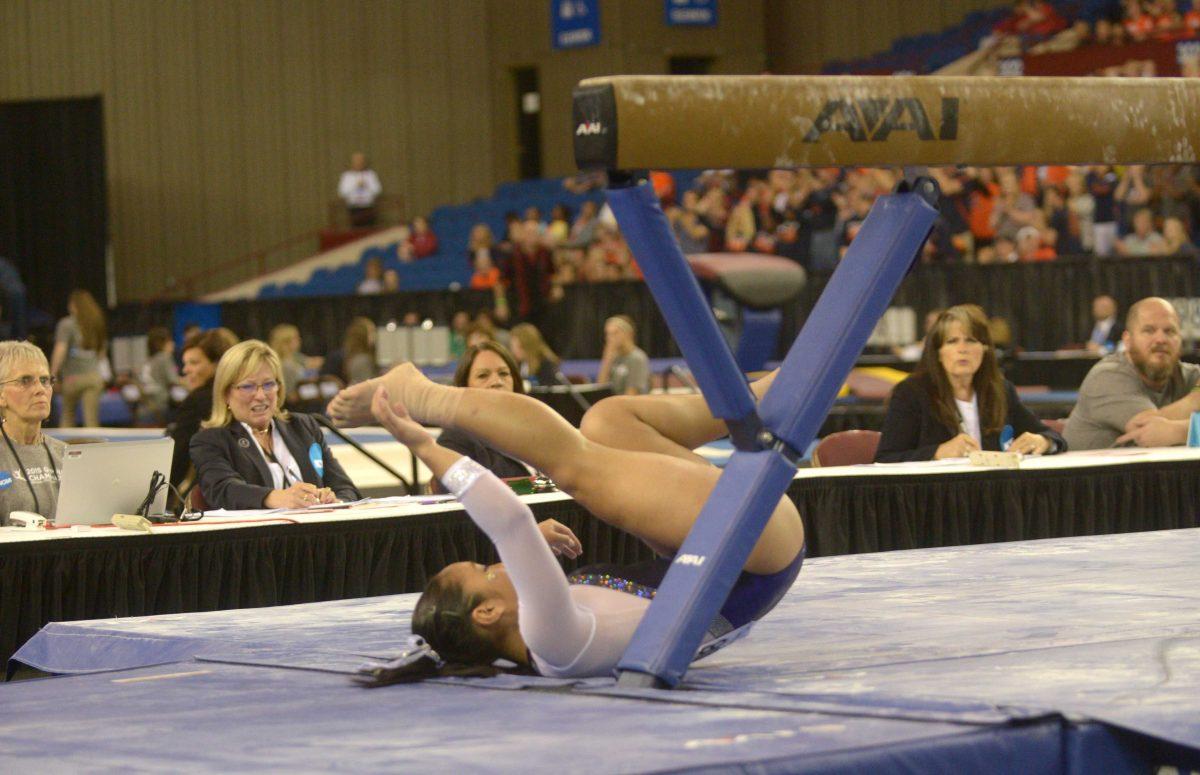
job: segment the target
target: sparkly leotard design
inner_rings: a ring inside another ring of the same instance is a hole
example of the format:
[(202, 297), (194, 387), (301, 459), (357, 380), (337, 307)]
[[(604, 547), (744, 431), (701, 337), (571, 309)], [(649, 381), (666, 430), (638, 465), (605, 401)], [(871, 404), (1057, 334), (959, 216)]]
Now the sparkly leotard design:
[(656, 588), (605, 573), (579, 573), (568, 576), (568, 584), (574, 584), (603, 587), (630, 594), (646, 599), (654, 599), (656, 592)]

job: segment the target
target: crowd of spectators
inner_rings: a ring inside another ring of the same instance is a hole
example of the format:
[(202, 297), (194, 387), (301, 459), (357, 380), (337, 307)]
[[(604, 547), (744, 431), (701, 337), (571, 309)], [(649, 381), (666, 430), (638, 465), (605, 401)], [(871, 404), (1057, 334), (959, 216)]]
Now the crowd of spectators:
[(600, 282), (641, 278), (641, 274), (611, 215), (602, 214), (594, 201), (585, 201), (576, 214), (563, 204), (555, 206), (547, 219), (537, 207), (528, 207), (523, 214), (509, 213), (506, 217), (506, 232), (500, 239), (486, 223), (478, 223), (472, 229), (466, 258), (471, 268), (470, 288), (477, 290), (494, 290), (499, 300), (511, 288), (512, 313), (522, 320), (534, 318), (546, 303), (561, 298), (563, 285), (578, 282)]
[[(1200, 7), (1192, 0), (1084, 0), (1078, 3), (1051, 3), (1044, 0), (1016, 0), (1009, 15), (996, 24), (980, 41), (978, 50), (939, 71), (943, 74), (1015, 74), (1006, 63), (1016, 57), (1067, 52), (1089, 47), (1116, 49), (1132, 46), (1115, 62), (1108, 62), (1094, 69), (1093, 76), (1152, 77), (1158, 74), (1157, 62), (1136, 45), (1148, 43), (1172, 43), (1200, 39)], [(1200, 51), (1186, 47), (1173, 53), (1183, 76), (1200, 76)], [(1101, 58), (1112, 60), (1110, 55)]]
[(1197, 37), (1200, 33), (1200, 10), (1190, 3), (1181, 4), (1173, 0), (1094, 0), (1085, 4), (1077, 18), (1070, 20), (1046, 0), (1015, 0), (1011, 14), (995, 26), (993, 33), (998, 38), (1017, 37), (1026, 42), (1045, 41), (1060, 35), (1062, 42), (1075, 46), (1091, 44), (1118, 45), (1156, 40), (1173, 41)]
[[(933, 168), (927, 171), (942, 188), (939, 219), (921, 260), (933, 263), (1001, 263), (1054, 260), (1060, 256), (1138, 257), (1198, 254), (1192, 239), (1193, 225), (1200, 222), (1200, 168), (1188, 164), (1150, 167), (1071, 167), (1057, 166)], [(877, 197), (893, 190), (899, 178), (893, 170), (825, 168), (738, 173), (728, 170), (710, 170), (697, 177), (694, 187), (662, 196), (665, 211), (684, 253), (743, 252), (774, 254), (791, 259), (811, 270), (831, 270), (843, 256)], [(474, 226), (467, 258), (474, 269), (469, 287), (479, 290), (493, 289), (501, 300), (504, 288), (511, 288), (517, 318), (529, 318), (544, 301), (558, 299), (563, 285), (640, 278), (641, 273), (609, 211), (588, 203), (575, 216), (560, 205), (547, 222), (535, 208), (510, 218), (505, 240), (496, 240), (486, 223)]]

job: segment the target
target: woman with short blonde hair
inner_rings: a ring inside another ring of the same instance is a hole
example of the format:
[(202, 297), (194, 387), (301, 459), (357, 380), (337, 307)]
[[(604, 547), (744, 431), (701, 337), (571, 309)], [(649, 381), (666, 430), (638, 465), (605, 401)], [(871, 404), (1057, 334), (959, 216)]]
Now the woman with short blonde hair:
[[(274, 382), (278, 385), (283, 383), (283, 370), (279, 355), (270, 347), (261, 341), (252, 339), (240, 343), (228, 349), (218, 362), (214, 377), (212, 410), (208, 419), (201, 424), (203, 428), (213, 428), (227, 426), (235, 419), (226, 395), (242, 377), (264, 368), (268, 369)], [(291, 419), (283, 407), (284, 398), (280, 395), (274, 402), (273, 416), (284, 420)]]
[(7, 524), (11, 511), (31, 511), (52, 520), (55, 516), (59, 487), (59, 476), (66, 444), (42, 433), (42, 424), (49, 416), (54, 383), (47, 359), (41, 349), (26, 341), (5, 341), (0, 343), (0, 428), (4, 442), (0, 447), (0, 525)]
[(275, 326), (270, 332), (269, 341), (270, 346), (277, 354), (281, 362), (284, 384), (288, 395), (295, 395), (298, 385), (305, 377), (306, 373), (320, 368), (325, 358), (317, 356), (308, 356), (301, 352), (302, 341), (299, 329), (294, 324), (284, 323)]
[(261, 340), (247, 340), (228, 349), (218, 363), (214, 378), (212, 412), (202, 431), (191, 438), (190, 453), (197, 471), (200, 490), (209, 507), (236, 510), (270, 508), (302, 508), (319, 504), (362, 499), (361, 495), (327, 447), (322, 429), (310, 415), (286, 412), (283, 408), (283, 374), (279, 356)]

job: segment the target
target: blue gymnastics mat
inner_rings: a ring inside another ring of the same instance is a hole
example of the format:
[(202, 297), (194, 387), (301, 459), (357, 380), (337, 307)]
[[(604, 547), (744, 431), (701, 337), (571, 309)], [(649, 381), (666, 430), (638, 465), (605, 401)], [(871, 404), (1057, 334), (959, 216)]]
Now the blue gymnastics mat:
[(265, 609), (48, 625), (17, 654), (21, 662), (57, 672), (109, 671), (0, 685), (0, 746), (5, 762), (55, 768), (378, 770), (668, 771), (743, 768), (759, 772), (913, 771), (978, 772), (1107, 772), (1137, 770), (1164, 764), (1200, 768), (1200, 537), (1198, 529), (812, 559), (780, 606), (745, 639), (693, 667), (680, 690), (618, 690), (611, 679), (570, 682), (515, 676), (364, 690), (347, 678), (364, 657), (391, 655), (406, 634), (414, 594)]

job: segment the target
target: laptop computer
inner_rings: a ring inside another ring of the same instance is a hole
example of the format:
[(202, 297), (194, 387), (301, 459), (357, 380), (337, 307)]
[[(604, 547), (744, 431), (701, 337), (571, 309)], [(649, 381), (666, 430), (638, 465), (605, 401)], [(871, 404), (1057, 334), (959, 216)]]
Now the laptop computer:
[[(136, 514), (148, 492), (153, 474), (156, 470), (169, 477), (174, 445), (173, 438), (151, 440), (108, 442), (72, 445), (66, 449), (61, 470), (59, 496), (55, 514), (55, 523), (61, 525), (91, 525), (111, 523), (114, 514)], [(159, 491), (150, 508), (150, 514), (164, 513), (168, 489), (165, 485)]]

